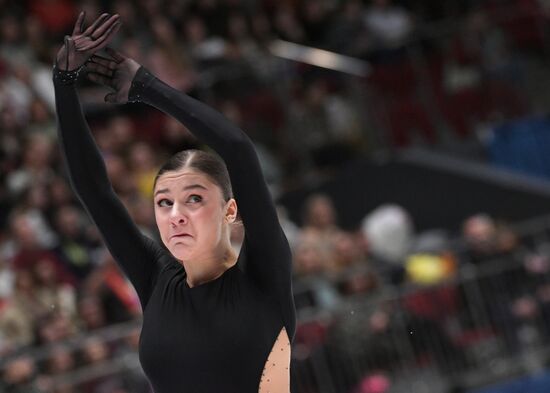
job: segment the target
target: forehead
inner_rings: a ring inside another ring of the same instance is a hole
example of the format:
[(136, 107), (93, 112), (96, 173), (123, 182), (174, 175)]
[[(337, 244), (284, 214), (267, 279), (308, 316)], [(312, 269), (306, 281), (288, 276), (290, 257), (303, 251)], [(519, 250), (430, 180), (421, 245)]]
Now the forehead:
[(193, 185), (197, 184), (205, 187), (210, 190), (215, 185), (206, 174), (195, 171), (191, 169), (182, 169), (175, 171), (169, 171), (162, 174), (158, 179), (156, 184), (155, 191), (162, 189), (168, 189), (171, 191), (176, 191), (181, 190), (181, 188), (189, 185)]

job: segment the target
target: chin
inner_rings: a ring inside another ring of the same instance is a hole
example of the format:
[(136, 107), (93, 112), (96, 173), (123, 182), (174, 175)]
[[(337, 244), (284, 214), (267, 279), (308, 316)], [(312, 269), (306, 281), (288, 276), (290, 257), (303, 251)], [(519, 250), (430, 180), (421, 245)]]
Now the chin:
[(173, 247), (169, 249), (172, 254), (173, 255), (179, 259), (180, 259), (188, 254), (189, 253), (184, 252), (183, 253), (182, 250)]
[(182, 250), (181, 247), (174, 247), (170, 249), (171, 254), (177, 259), (181, 261), (182, 260), (190, 259), (191, 253), (185, 250)]

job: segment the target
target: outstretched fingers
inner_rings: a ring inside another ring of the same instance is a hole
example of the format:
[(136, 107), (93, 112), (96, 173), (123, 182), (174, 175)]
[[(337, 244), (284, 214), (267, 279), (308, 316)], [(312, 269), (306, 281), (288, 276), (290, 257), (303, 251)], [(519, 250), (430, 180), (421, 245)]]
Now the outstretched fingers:
[(114, 60), (118, 63), (119, 63), (125, 60), (127, 58), (119, 52), (113, 48), (109, 47), (106, 47), (105, 49), (108, 54), (113, 57)]
[(88, 62), (86, 67), (88, 71), (89, 71), (113, 78), (112, 77), (116, 69), (91, 61), (89, 62)]
[(86, 45), (80, 50), (85, 51), (92, 50), (97, 51), (101, 49), (108, 44), (112, 36), (117, 32), (121, 25), (118, 21), (112, 24), (111, 24), (107, 31), (103, 31), (105, 32), (96, 40)]
[(95, 29), (91, 34), (92, 39), (95, 40), (102, 36), (105, 32), (109, 30), (120, 18), (119, 14), (114, 14), (116, 15), (113, 15), (106, 21)]
[(85, 15), (85, 11), (81, 11), (75, 24), (72, 35), (74, 36), (82, 33), (82, 30), (84, 25)]
[(116, 69), (117, 65), (117, 61), (109, 58), (107, 58), (97, 54), (95, 54), (90, 57), (90, 61), (95, 63), (100, 64), (112, 70)]
[(106, 20), (109, 16), (109, 14), (108, 13), (104, 13), (98, 17), (94, 22), (94, 23), (87, 28), (82, 34), (87, 36), (92, 34), (98, 26)]

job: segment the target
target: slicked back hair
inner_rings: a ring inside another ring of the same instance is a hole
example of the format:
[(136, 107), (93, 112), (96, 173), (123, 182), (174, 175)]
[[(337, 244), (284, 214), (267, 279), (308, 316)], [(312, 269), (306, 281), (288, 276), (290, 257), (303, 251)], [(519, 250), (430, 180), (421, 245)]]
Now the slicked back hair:
[(186, 149), (174, 154), (159, 170), (154, 181), (155, 188), (157, 181), (162, 174), (171, 171), (177, 171), (186, 168), (190, 168), (198, 172), (206, 175), (216, 184), (220, 187), (224, 201), (227, 201), (233, 197), (233, 193), (229, 175), (225, 163), (217, 154), (197, 149)]

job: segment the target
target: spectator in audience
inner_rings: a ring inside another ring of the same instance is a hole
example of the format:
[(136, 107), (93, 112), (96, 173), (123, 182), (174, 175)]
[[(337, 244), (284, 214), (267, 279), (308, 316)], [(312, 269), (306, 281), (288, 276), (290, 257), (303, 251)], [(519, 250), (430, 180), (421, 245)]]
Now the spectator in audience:
[[(88, 278), (84, 284), (86, 296), (82, 301), (83, 310), (90, 316), (80, 315), (85, 319), (85, 323), (90, 327), (96, 328), (103, 323), (105, 325), (127, 321), (133, 317), (139, 316), (141, 312), (139, 301), (134, 289), (119, 269), (110, 253), (105, 250), (101, 265)], [(89, 297), (95, 301), (85, 300)]]
[(274, 30), (278, 37), (283, 40), (301, 44), (305, 42), (305, 32), (303, 28), (300, 24), (295, 11), (288, 3), (286, 3), (275, 10), (273, 25)]
[(136, 126), (128, 116), (121, 114), (116, 114), (107, 121), (105, 130), (111, 139), (110, 153), (117, 155), (119, 155), (122, 159), (133, 142), (136, 136)]
[(39, 238), (40, 243), (44, 248), (53, 249), (58, 241), (57, 235), (51, 227), (49, 223), (50, 219), (49, 215), (50, 198), (45, 185), (41, 184), (33, 184), (24, 190), (20, 197), (21, 201), (17, 209), (13, 209), (16, 214), (23, 215), (31, 224), (36, 229), (35, 233)]
[(0, 38), (0, 57), (11, 64), (30, 64), (33, 54), (25, 39), (23, 27), (19, 20), (19, 15), (10, 12), (3, 14), (0, 20)]
[(486, 214), (476, 214), (466, 219), (463, 224), (462, 229), (462, 234), (467, 246), (472, 254), (474, 261), (472, 262), (477, 262), (477, 259), (490, 257), (494, 251), (494, 241), (496, 237), (496, 227), (491, 217)]
[(365, 256), (362, 252), (362, 247), (353, 234), (345, 232), (337, 226), (335, 209), (331, 200), (326, 194), (313, 194), (306, 200), (304, 210), (303, 226), (296, 242), (295, 270), (297, 274), (308, 275), (320, 272), (324, 275), (336, 277), (341, 272), (356, 265), (365, 260)]
[(65, 262), (65, 265), (77, 279), (80, 282), (88, 276), (94, 267), (94, 263), (91, 253), (94, 243), (88, 237), (86, 231), (87, 218), (75, 206), (67, 204), (59, 207), (55, 213), (54, 220), (56, 230), (59, 235), (59, 242), (56, 250), (61, 259)]
[(24, 355), (11, 360), (7, 363), (3, 371), (2, 376), (0, 379), (0, 388), (2, 392), (11, 393), (35, 393), (36, 391), (31, 384), (36, 372), (36, 366), (34, 360), (29, 356)]
[(46, 361), (46, 365), (45, 370), (49, 375), (61, 375), (70, 371), (74, 369), (77, 365), (74, 353), (67, 345), (59, 344), (50, 350), (49, 356)]
[(368, 259), (361, 242), (361, 233), (357, 234), (342, 232), (335, 236), (334, 252), (332, 257), (334, 262), (331, 267), (337, 289), (342, 295), (347, 296), (357, 294), (369, 294), (379, 288), (380, 284), (380, 279), (377, 273)]
[[(186, 19), (182, 26), (186, 44), (186, 53), (189, 53), (198, 68), (208, 67), (217, 63), (223, 58), (226, 45), (224, 39), (216, 35), (210, 35), (209, 29), (204, 20), (197, 15), (190, 14)], [(157, 72), (158, 70), (152, 68), (151, 72)]]
[(129, 161), (129, 167), (132, 172), (140, 194), (145, 200), (151, 200), (153, 193), (153, 188), (154, 178), (158, 169), (158, 165), (155, 158), (155, 154), (151, 146), (143, 142), (137, 142), (130, 146)]
[(53, 161), (53, 147), (52, 140), (45, 135), (36, 133), (28, 136), (23, 151), (23, 161), (20, 168), (10, 173), (7, 178), (7, 187), (13, 197), (20, 196), (23, 191), (32, 184), (45, 184), (53, 178), (54, 174), (52, 167)]
[(12, 261), (11, 265), (15, 270), (32, 269), (36, 262), (42, 259), (49, 259), (55, 263), (57, 273), (62, 281), (70, 283), (74, 283), (74, 278), (64, 266), (62, 262), (51, 249), (48, 243), (49, 239), (44, 240), (40, 237), (41, 233), (40, 221), (35, 220), (25, 212), (13, 212), (10, 225), (13, 234), (11, 255)]
[(55, 137), (56, 129), (54, 117), (47, 106), (45, 102), (39, 98), (34, 98), (30, 105), (29, 112), (29, 124), (27, 127), (27, 133), (34, 134), (41, 133), (51, 138)]
[(332, 253), (330, 269), (336, 273), (347, 269), (365, 261), (365, 256), (361, 254), (361, 249), (356, 239), (353, 234), (341, 231), (343, 232), (336, 233), (333, 239), (334, 244)]
[(518, 242), (517, 235), (504, 223), (497, 223), (490, 215), (480, 213), (467, 218), (464, 222), (462, 228), (462, 235), (468, 248), (471, 262), (478, 264), (491, 259), (508, 254), (516, 249)]
[(50, 198), (50, 205), (53, 210), (56, 210), (66, 205), (76, 205), (75, 197), (66, 179), (60, 175), (58, 173), (51, 181), (48, 185), (48, 187)]
[(303, 233), (293, 253), (294, 257), (293, 264), (294, 273), (298, 276), (308, 276), (323, 275), (326, 273), (330, 255), (327, 251), (325, 246), (322, 242), (320, 238), (311, 233)]
[[(23, 142), (21, 136), (23, 133), (23, 123), (17, 120), (14, 112), (13, 105), (4, 97), (0, 97), (0, 127), (3, 131), (0, 134), (0, 154), (2, 167), (5, 171), (0, 171), (3, 180), (2, 184), (6, 184), (6, 180), (14, 170), (19, 169), (23, 146)], [(2, 193), (11, 194), (7, 188)]]
[(304, 205), (302, 232), (304, 233), (308, 233), (319, 238), (323, 243), (327, 242), (331, 242), (333, 236), (341, 231), (337, 224), (336, 210), (332, 201), (328, 195), (319, 193), (314, 193), (307, 198)]
[(77, 388), (66, 380), (66, 375), (71, 373), (77, 366), (77, 362), (73, 350), (69, 347), (63, 344), (58, 344), (49, 351), (49, 356), (45, 359), (43, 367), (41, 367), (41, 372), (36, 379), (36, 387), (41, 391), (50, 391), (53, 393), (77, 393)]
[(39, 299), (35, 280), (30, 270), (20, 270), (16, 272), (15, 281), (15, 285), (13, 293), (0, 313), (0, 329), (3, 337), (8, 341), (8, 350), (13, 350), (33, 344), (34, 338), (34, 324), (37, 319), (49, 311)]
[(317, 47), (322, 46), (323, 42), (325, 42), (326, 27), (330, 19), (330, 14), (333, 10), (330, 9), (330, 3), (324, 1), (310, 0), (306, 0), (300, 3), (300, 14), (301, 23), (303, 27), (305, 35), (305, 43), (311, 46)]
[(457, 256), (450, 250), (452, 249), (446, 232), (442, 230), (430, 230), (418, 234), (415, 238), (405, 262), (405, 267), (408, 281), (416, 285), (425, 286), (437, 285), (456, 277), (457, 269)]
[(45, 309), (55, 310), (63, 314), (72, 321), (76, 321), (76, 295), (75, 288), (71, 285), (61, 282), (56, 270), (55, 264), (52, 260), (46, 259), (41, 259), (34, 265), (33, 270), (34, 276), (36, 280), (36, 291), (39, 301), (43, 303)]
[(399, 205), (382, 205), (371, 212), (362, 220), (362, 231), (368, 245), (369, 251), (375, 263), (376, 268), (381, 273), (385, 280), (395, 283), (400, 283), (403, 279), (403, 267), (407, 256), (411, 250), (415, 233), (412, 219), (407, 211)]
[(106, 157), (105, 162), (109, 178), (110, 178), (114, 189), (123, 196), (126, 197), (130, 196), (137, 188), (137, 186), (134, 182), (126, 163), (122, 156), (113, 154)]
[(287, 127), (287, 138), (291, 138), (297, 154), (302, 155), (308, 164), (318, 169), (330, 170), (335, 168), (353, 157), (354, 150), (361, 142), (361, 137), (358, 132), (359, 120), (346, 98), (334, 92), (329, 91), (328, 81), (323, 78), (311, 76), (311, 81), (301, 86), (301, 91), (290, 108)]
[(398, 5), (394, 5), (391, 0), (372, 0), (371, 4), (366, 10), (364, 16), (364, 22), (366, 27), (372, 38), (372, 50), (376, 52), (375, 60), (388, 60), (395, 50), (402, 48), (413, 32), (414, 24), (413, 15), (406, 9)]
[(302, 290), (295, 289), (296, 307), (298, 311), (303, 307), (317, 307), (321, 309), (332, 309), (337, 307), (340, 301), (339, 295), (337, 291), (330, 282), (328, 276), (328, 266), (331, 256), (319, 237), (310, 232), (300, 235), (299, 243), (293, 251), (293, 268), (294, 277), (299, 280), (302, 285)]
[(342, 391), (352, 391), (361, 381), (361, 376), (373, 370), (380, 372), (387, 372), (394, 366), (400, 357), (400, 352), (407, 344), (408, 337), (401, 324), (397, 322), (402, 316), (398, 309), (394, 310), (388, 309), (387, 305), (363, 307), (357, 309), (353, 306), (344, 306), (337, 315), (327, 338), (327, 346), (330, 350), (330, 363), (336, 365), (341, 369), (352, 367), (350, 359), (358, 359), (355, 372), (346, 379), (345, 385), (342, 380)]
[(155, 224), (154, 209), (150, 202), (150, 199), (144, 197), (139, 194), (134, 194), (134, 196), (127, 199), (124, 202), (132, 218), (142, 233), (154, 239), (159, 239), (159, 235), (158, 230)]
[[(530, 324), (538, 313), (538, 308), (531, 294), (526, 293), (526, 285), (529, 280), (526, 272), (522, 265), (517, 263), (513, 251), (517, 249), (518, 242), (517, 235), (505, 224), (499, 223), (487, 214), (477, 214), (465, 219), (462, 229), (463, 238), (466, 245), (465, 262), (475, 266), (478, 273), (475, 280), (462, 282), (462, 291), (466, 294), (474, 289), (479, 295), (480, 302), (487, 311), (489, 322), (494, 325), (503, 339), (507, 350), (511, 353), (516, 353), (521, 349), (519, 330), (525, 323)], [(492, 270), (497, 262), (499, 267), (498, 271)]]
[(78, 327), (74, 321), (61, 311), (50, 308), (49, 312), (46, 313), (36, 319), (35, 330), (35, 343), (38, 345), (43, 345), (60, 342), (69, 338), (78, 332)]
[[(103, 339), (95, 337), (87, 338), (82, 349), (82, 359), (85, 365), (90, 366), (99, 366), (110, 361), (111, 350), (107, 344)], [(88, 381), (79, 387), (83, 393), (91, 393), (126, 392), (128, 391), (124, 389), (123, 381), (109, 373), (103, 372), (91, 380)]]
[[(341, 12), (339, 12), (335, 18), (330, 21), (329, 25), (329, 29), (326, 35), (326, 43), (327, 49), (346, 55), (360, 58), (365, 56), (370, 42), (367, 30), (363, 20), (364, 8), (363, 4), (361, 0), (347, 0), (343, 2)], [(350, 40), (350, 37), (355, 37), (355, 39)]]
[(158, 119), (157, 123), (160, 128), (157, 132), (159, 133), (158, 138), (158, 148), (157, 157), (160, 153), (159, 161), (163, 158), (167, 159), (169, 154), (173, 154), (184, 149), (193, 148), (197, 148), (199, 144), (194, 136), (189, 131), (187, 128), (176, 120), (170, 117), (165, 116)]
[(85, 294), (78, 302), (78, 314), (80, 318), (80, 326), (82, 330), (88, 332), (108, 326), (108, 323), (103, 306), (97, 295), (91, 294)]
[(5, 103), (12, 112), (16, 122), (21, 126), (26, 124), (28, 120), (30, 112), (30, 108), (33, 98), (33, 88), (31, 79), (32, 75), (26, 61), (19, 64), (6, 63), (6, 67), (11, 70), (8, 74), (4, 76), (1, 82), (2, 89), (0, 89), (0, 101)]

